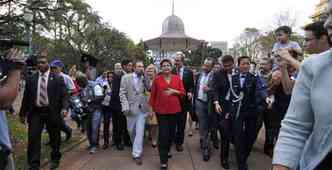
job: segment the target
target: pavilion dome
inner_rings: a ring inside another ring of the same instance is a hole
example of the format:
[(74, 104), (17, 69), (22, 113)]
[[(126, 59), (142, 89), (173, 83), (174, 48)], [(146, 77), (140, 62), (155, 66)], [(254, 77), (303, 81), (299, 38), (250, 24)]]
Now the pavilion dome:
[(162, 29), (162, 35), (176, 35), (181, 36), (179, 35), (185, 36), (185, 33), (184, 24), (182, 20), (182, 19), (175, 15), (170, 15), (172, 16), (168, 16), (163, 22)]

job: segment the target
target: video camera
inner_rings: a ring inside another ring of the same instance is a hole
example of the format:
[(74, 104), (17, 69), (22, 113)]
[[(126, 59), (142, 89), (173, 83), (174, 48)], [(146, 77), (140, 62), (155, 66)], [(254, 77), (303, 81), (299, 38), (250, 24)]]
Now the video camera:
[[(19, 63), (16, 63), (6, 58), (10, 49), (12, 48), (19, 47), (28, 47), (30, 42), (22, 41), (7, 39), (0, 39), (0, 79), (2, 80), (9, 72), (11, 70), (19, 65)], [(25, 62), (26, 66), (31, 67), (36, 65), (36, 63), (34, 59), (37, 58), (33, 55), (29, 56), (25, 56)]]

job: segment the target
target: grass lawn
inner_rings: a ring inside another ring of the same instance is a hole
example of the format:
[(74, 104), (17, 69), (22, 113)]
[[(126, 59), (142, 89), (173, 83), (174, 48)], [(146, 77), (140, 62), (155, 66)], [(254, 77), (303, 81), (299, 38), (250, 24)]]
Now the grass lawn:
[[(27, 162), (27, 146), (28, 140), (27, 129), (27, 125), (24, 125), (19, 122), (18, 116), (15, 116), (17, 117), (10, 115), (7, 116), (10, 130), (11, 137), (11, 141), (13, 145), (14, 153), (13, 152), (16, 168), (16, 170), (24, 170), (28, 169)], [(50, 157), (50, 153), (51, 149), (50, 146), (43, 145), (48, 141), (48, 135), (47, 133), (43, 133), (42, 137), (41, 154), (41, 164), (42, 164), (48, 161)], [(67, 147), (77, 142), (81, 139), (82, 136), (74, 131), (73, 132), (73, 136), (71, 140), (67, 142), (63, 142), (61, 146), (62, 150)]]

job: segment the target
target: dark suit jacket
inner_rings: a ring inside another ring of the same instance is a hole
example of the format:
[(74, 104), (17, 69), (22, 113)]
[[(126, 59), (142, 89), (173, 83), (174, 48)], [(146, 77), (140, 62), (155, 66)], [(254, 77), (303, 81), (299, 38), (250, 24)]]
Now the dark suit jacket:
[[(64, 81), (62, 77), (53, 73), (49, 73), (48, 84), (48, 88), (47, 86), (49, 105), (50, 111), (50, 115), (60, 118), (61, 116), (61, 109), (68, 109), (69, 104), (68, 102), (68, 98), (69, 96), (66, 89)], [(21, 117), (28, 117), (28, 121), (30, 115), (36, 113), (33, 113), (34, 109), (38, 106), (36, 104), (38, 85), (39, 73), (35, 73), (35, 74), (28, 78), (27, 77), (26, 83), (20, 114)]]
[[(188, 98), (187, 93), (191, 92), (192, 94), (194, 87), (194, 77), (193, 73), (189, 68), (185, 67), (184, 68), (183, 73), (183, 77), (182, 79), (183, 83), (186, 93), (185, 97), (183, 98), (181, 102), (183, 107), (183, 110), (188, 111), (190, 111), (191, 107), (191, 103), (192, 103)], [(174, 74), (177, 74), (176, 68), (172, 70), (173, 75)]]
[[(195, 102), (196, 104), (195, 100), (197, 99), (198, 95), (199, 89), (201, 78), (202, 73), (198, 73), (200, 74), (195, 75), (195, 81), (193, 91), (193, 111), (194, 113), (196, 109), (195, 106)], [(212, 92), (212, 88), (211, 90), (207, 92), (207, 100), (208, 98), (207, 105), (208, 103), (211, 98)], [(210, 76), (213, 76), (212, 71)], [(211, 80), (211, 77), (210, 78)]]
[(112, 94), (110, 102), (110, 106), (112, 109), (113, 110), (121, 112), (122, 108), (121, 109), (121, 104), (119, 94), (121, 81), (122, 75), (123, 74), (119, 75), (114, 74), (113, 78), (112, 89)]
[[(256, 89), (257, 77), (254, 75), (250, 73), (247, 73), (243, 87), (241, 89), (240, 79), (240, 75), (239, 73), (232, 76), (232, 82), (234, 91), (238, 96), (242, 90), (243, 94), (244, 92), (244, 97), (242, 101), (242, 105), (240, 111), (240, 115), (249, 115), (253, 116), (257, 115), (257, 110), (256, 93)], [(234, 108), (236, 108), (238, 103), (236, 103)], [(237, 110), (235, 109), (234, 109), (235, 111), (234, 112)], [(233, 98), (235, 97), (233, 96), (232, 96)]]
[(231, 113), (232, 111), (232, 104), (230, 100), (226, 100), (226, 97), (229, 90), (230, 85), (228, 80), (227, 73), (223, 70), (219, 70), (221, 71), (214, 72), (212, 79), (211, 86), (212, 90), (211, 95), (212, 105), (214, 101), (218, 101), (222, 108), (224, 114), (225, 113)]

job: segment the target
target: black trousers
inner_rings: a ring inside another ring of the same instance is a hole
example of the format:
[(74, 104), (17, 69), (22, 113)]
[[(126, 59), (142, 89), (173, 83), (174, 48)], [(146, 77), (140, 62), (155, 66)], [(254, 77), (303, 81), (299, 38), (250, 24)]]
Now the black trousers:
[(4, 170), (7, 166), (10, 152), (4, 149), (4, 146), (1, 146), (0, 151), (0, 170)]
[(176, 130), (175, 141), (174, 141), (176, 145), (182, 145), (184, 142), (185, 132), (187, 117), (187, 111), (183, 111), (183, 112), (176, 113)]
[(265, 137), (264, 150), (271, 149), (273, 149), (274, 145), (274, 143), (278, 130), (278, 125), (276, 122), (279, 120), (273, 114), (272, 110), (270, 109), (266, 109), (259, 115), (258, 120), (258, 124), (256, 133), (256, 137), (258, 136), (259, 132), (263, 125), (264, 122), (265, 132)]
[(220, 148), (220, 156), (221, 160), (228, 161), (229, 159), (230, 146), (230, 142), (232, 138), (232, 127), (233, 123), (231, 119), (225, 119), (225, 115), (219, 115), (217, 116), (218, 124), (217, 122), (217, 127), (219, 131), (221, 139)]
[(71, 134), (72, 132), (71, 126), (70, 128), (66, 123), (63, 116), (62, 118), (61, 118), (61, 123), (60, 130), (66, 134), (67, 135)]
[(111, 109), (109, 107), (105, 107), (102, 109), (103, 119), (103, 126), (104, 124), (103, 130), (104, 144), (107, 145), (109, 144), (110, 130), (110, 125), (112, 113)]
[(219, 142), (218, 135), (218, 118), (216, 113), (212, 112), (211, 111), (209, 116), (210, 116), (209, 124), (210, 122), (209, 128), (211, 141), (217, 143)]
[(130, 137), (127, 128), (127, 122), (126, 118), (120, 110), (113, 110), (112, 108), (112, 115), (113, 133), (113, 141), (115, 144), (128, 143), (126, 144), (130, 143)]
[(246, 170), (247, 168), (247, 160), (249, 156), (254, 144), (256, 140), (257, 120), (257, 116), (253, 116), (249, 114), (244, 113), (240, 113), (240, 114), (239, 118), (233, 121), (233, 127), (234, 143), (237, 162), (239, 170)]
[(159, 133), (158, 134), (158, 147), (160, 159), (160, 163), (162, 164), (166, 164), (168, 161), (168, 154), (170, 150), (171, 146), (175, 136), (176, 119), (176, 115), (163, 115), (157, 114), (158, 124)]
[(35, 108), (32, 113), (28, 118), (28, 149), (27, 153), (28, 157), (28, 163), (31, 169), (35, 169), (34, 168), (38, 169), (40, 167), (41, 145), (41, 135), (43, 130), (46, 124), (47, 131), (49, 135), (50, 141), (50, 145), (52, 149), (51, 154), (51, 161), (60, 161), (61, 155), (60, 150), (61, 136), (60, 132), (61, 120), (60, 112), (58, 115), (51, 114), (49, 108)]

